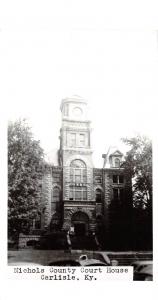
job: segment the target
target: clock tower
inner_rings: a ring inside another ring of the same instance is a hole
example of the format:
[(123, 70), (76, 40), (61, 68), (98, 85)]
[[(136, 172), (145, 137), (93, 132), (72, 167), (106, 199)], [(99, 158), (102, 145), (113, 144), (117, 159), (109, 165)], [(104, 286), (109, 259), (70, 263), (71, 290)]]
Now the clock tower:
[(63, 219), (63, 229), (72, 231), (76, 234), (80, 234), (87, 235), (89, 231), (93, 231), (95, 222), (95, 201), (93, 193), (93, 169), (91, 143), (91, 131), (90, 122), (87, 116), (87, 102), (82, 98), (78, 96), (74, 96), (62, 100), (61, 106), (62, 120), (62, 126), (60, 132), (60, 151), (59, 156), (60, 164), (63, 169)]

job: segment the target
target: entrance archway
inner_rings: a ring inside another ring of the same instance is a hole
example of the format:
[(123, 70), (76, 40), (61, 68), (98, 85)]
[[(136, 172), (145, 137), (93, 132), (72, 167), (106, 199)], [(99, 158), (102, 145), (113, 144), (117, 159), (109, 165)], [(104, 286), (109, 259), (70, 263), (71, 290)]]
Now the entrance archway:
[(80, 212), (77, 212), (72, 215), (71, 222), (74, 229), (74, 232), (76, 236), (83, 236), (87, 235), (89, 227), (89, 218), (87, 214), (83, 212), (79, 211)]

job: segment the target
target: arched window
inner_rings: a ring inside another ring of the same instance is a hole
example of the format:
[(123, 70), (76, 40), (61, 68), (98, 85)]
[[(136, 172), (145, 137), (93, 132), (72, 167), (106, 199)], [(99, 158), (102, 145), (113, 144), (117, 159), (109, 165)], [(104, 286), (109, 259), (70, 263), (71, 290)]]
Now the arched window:
[(102, 193), (101, 189), (96, 189), (95, 196), (96, 203), (101, 203), (102, 201)]
[(73, 160), (70, 165), (70, 180), (69, 199), (72, 200), (79, 200), (77, 201), (83, 200), (87, 200), (87, 185), (86, 187), (87, 181), (87, 170), (86, 165), (82, 160), (76, 159), (77, 160)]
[(52, 202), (59, 202), (60, 198), (60, 191), (59, 187), (54, 187), (53, 192), (52, 198)]
[(52, 191), (51, 204), (51, 211), (52, 213), (56, 211), (58, 208), (60, 204), (59, 205), (60, 199), (60, 191), (59, 187), (54, 187)]
[(115, 160), (115, 166), (116, 168), (120, 168), (120, 160), (121, 159), (117, 158)]
[(74, 160), (71, 162), (70, 169), (70, 180), (71, 182), (80, 183), (86, 183), (87, 181), (87, 179), (86, 172), (87, 174), (86, 165), (82, 160), (76, 159), (78, 160)]

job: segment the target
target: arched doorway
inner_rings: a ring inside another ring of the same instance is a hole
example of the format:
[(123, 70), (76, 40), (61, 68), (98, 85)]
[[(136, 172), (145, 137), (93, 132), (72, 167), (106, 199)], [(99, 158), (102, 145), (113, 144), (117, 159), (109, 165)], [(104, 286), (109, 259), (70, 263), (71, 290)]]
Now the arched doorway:
[(74, 232), (76, 236), (84, 236), (88, 234), (89, 224), (89, 219), (87, 214), (83, 212), (79, 211), (80, 212), (77, 212), (72, 215), (71, 222), (74, 229)]

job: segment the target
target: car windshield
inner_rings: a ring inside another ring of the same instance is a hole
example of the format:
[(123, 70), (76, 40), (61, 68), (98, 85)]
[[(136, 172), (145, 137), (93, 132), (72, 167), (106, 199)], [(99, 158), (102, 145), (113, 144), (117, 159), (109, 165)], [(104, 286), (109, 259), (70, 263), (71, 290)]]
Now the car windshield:
[(91, 263), (84, 266), (106, 266), (106, 265), (100, 262), (96, 263)]
[(63, 260), (59, 261), (51, 262), (50, 261), (49, 266), (80, 266), (80, 263), (74, 260), (75, 261), (71, 260), (65, 260), (61, 261)]
[(139, 272), (145, 267), (148, 265), (144, 264), (139, 266), (138, 266), (136, 270)]

